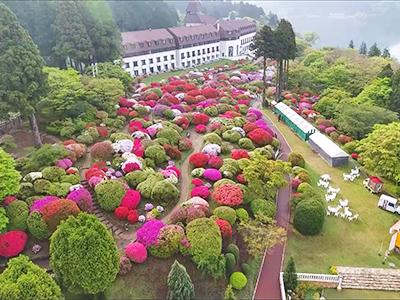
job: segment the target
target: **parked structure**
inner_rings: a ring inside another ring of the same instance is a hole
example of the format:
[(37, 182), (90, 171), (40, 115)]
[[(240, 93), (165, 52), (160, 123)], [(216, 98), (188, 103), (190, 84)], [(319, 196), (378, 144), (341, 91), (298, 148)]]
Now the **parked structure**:
[(363, 182), (364, 186), (372, 193), (379, 193), (381, 192), (383, 187), (383, 183), (378, 177), (372, 176), (368, 178), (366, 178)]
[(256, 27), (255, 23), (245, 19), (228, 21), (224, 20), (216, 20), (208, 16), (201, 14), (202, 8), (200, 2), (193, 1), (188, 4), (185, 20), (186, 27), (178, 27), (158, 29), (153, 29), (121, 33), (122, 38), (124, 69), (133, 76), (163, 72), (175, 69), (192, 67), (196, 66), (225, 57), (234, 58), (248, 54), (251, 44), (256, 33)]
[(319, 132), (316, 132), (310, 136), (308, 140), (308, 144), (330, 165), (334, 167), (338, 166), (342, 166), (347, 164), (349, 160), (349, 155), (344, 151), (330, 139), (326, 136)]

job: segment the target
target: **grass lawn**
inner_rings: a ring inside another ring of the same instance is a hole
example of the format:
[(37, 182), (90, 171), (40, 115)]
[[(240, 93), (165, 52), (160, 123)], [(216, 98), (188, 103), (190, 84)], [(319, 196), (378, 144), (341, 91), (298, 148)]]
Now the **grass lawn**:
[[(148, 85), (152, 82), (158, 82), (171, 76), (178, 76), (182, 75), (191, 70), (194, 70), (195, 68), (188, 68), (188, 69), (172, 71), (170, 72), (153, 75), (146, 77), (142, 82)], [(208, 68), (213, 68), (217, 66), (229, 64), (230, 64), (234, 61), (227, 59), (221, 59), (221, 60), (207, 64), (202, 65), (196, 68), (199, 69)]]
[(359, 290), (350, 290), (350, 289), (339, 291), (341, 292), (334, 290), (336, 289), (325, 289), (323, 293), (323, 295), (327, 300), (338, 299), (400, 299), (400, 293), (396, 292), (387, 291)]
[[(362, 183), (363, 179), (361, 176), (352, 183), (343, 181), (343, 172), (349, 172), (351, 167), (332, 168), (287, 126), (277, 122), (277, 117), (269, 110), (264, 110), (286, 138), (293, 151), (299, 153), (305, 158), (311, 177), (313, 186), (324, 195), (324, 190), (316, 185), (320, 175), (327, 173), (332, 177), (331, 185), (336, 188), (340, 187), (340, 192), (335, 201), (329, 205), (336, 206), (339, 199), (349, 199), (349, 207), (351, 212), (359, 214), (359, 220), (352, 222), (331, 216), (327, 217), (322, 232), (316, 236), (303, 236), (292, 229), (289, 235), (285, 258), (293, 256), (295, 261), (298, 272), (323, 273), (329, 273), (329, 266), (379, 267), (388, 267), (388, 264), (381, 265), (382, 257), (377, 256), (383, 241), (382, 253), (388, 248), (390, 240), (389, 228), (400, 218), (396, 215), (377, 208), (378, 196), (372, 194), (365, 189)], [(400, 267), (400, 255), (394, 252), (388, 257), (388, 262), (393, 262)]]

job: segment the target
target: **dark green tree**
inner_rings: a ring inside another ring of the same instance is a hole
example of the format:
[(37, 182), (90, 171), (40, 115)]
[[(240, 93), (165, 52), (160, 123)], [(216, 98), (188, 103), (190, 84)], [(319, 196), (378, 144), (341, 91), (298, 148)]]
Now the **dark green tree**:
[(393, 70), (390, 64), (387, 64), (382, 70), (379, 74), (378, 77), (383, 78), (392, 78), (392, 77), (394, 74)]
[(367, 54), (367, 46), (365, 42), (363, 40), (362, 42), (359, 49), (359, 53), (365, 55)]
[(284, 273), (283, 278), (285, 284), (285, 288), (287, 291), (290, 290), (294, 292), (296, 289), (298, 284), (298, 280), (297, 273), (293, 257), (290, 257), (288, 262)]
[(371, 57), (376, 56), (381, 56), (381, 50), (378, 48), (377, 43), (374, 43), (369, 50), (368, 55), (369, 56)]
[(391, 55), (388, 48), (384, 48), (382, 53), (382, 57), (385, 58), (391, 58)]
[(54, 48), (55, 54), (61, 58), (71, 62), (72, 66), (76, 69), (82, 72), (83, 70), (81, 63), (89, 60), (90, 55), (93, 55), (92, 44), (84, 23), (83, 19), (82, 4), (71, 1), (59, 1), (57, 7), (54, 28), (56, 39), (56, 44)]
[(24, 116), (28, 117), (30, 122), (32, 133), (37, 147), (41, 147), (41, 141), (35, 115), (35, 108), (36, 104), (40, 98), (45, 78), (42, 71), (43, 67), (43, 61), (38, 48), (33, 42), (27, 31), (21, 27), (16, 17), (8, 7), (0, 3), (0, 101), (0, 114), (7, 119), (8, 112), (19, 112)]
[(6, 152), (0, 147), (0, 172), (1, 176), (0, 185), (0, 204), (6, 196), (13, 195), (19, 191), (20, 187), (19, 180), (20, 182), (20, 176), (19, 172), (15, 170), (15, 160)]
[(194, 299), (195, 295), (194, 286), (188, 273), (187, 272), (185, 267), (175, 260), (168, 275), (167, 283), (168, 289), (167, 300), (187, 300)]
[(262, 57), (263, 59), (263, 106), (267, 106), (265, 94), (266, 86), (265, 80), (266, 72), (266, 62), (267, 58), (277, 59), (279, 53), (279, 49), (278, 45), (276, 41), (275, 35), (271, 28), (267, 25), (264, 25), (257, 33), (254, 38), (253, 48), (251, 49), (255, 50), (255, 54), (257, 58)]
[(291, 23), (284, 19), (280, 19), (282, 20), (279, 23), (278, 28), (282, 29), (285, 33), (287, 40), (287, 53), (285, 61), (284, 59), (283, 73), (284, 71), (283, 81), (283, 85), (282, 85), (284, 89), (287, 89), (288, 85), (289, 64), (289, 60), (294, 60), (297, 54), (296, 37), (292, 27)]
[(390, 96), (390, 109), (398, 113), (400, 113), (400, 69), (398, 69), (392, 77), (390, 82), (390, 86), (391, 86), (393, 90)]
[(278, 72), (276, 85), (275, 100), (278, 101), (280, 100), (283, 90), (284, 67), (284, 63), (288, 58), (288, 38), (286, 34), (282, 29), (278, 27), (275, 31), (275, 38), (279, 49), (277, 58), (278, 60)]
[(45, 269), (41, 268), (37, 265), (30, 261), (28, 257), (24, 255), (20, 255), (17, 257), (12, 259), (8, 262), (8, 266), (0, 276), (0, 299), (52, 299), (57, 300), (63, 298), (60, 287), (56, 283), (47, 273)]
[(349, 43), (348, 48), (354, 49), (355, 45), (354, 47), (354, 43), (352, 39)]

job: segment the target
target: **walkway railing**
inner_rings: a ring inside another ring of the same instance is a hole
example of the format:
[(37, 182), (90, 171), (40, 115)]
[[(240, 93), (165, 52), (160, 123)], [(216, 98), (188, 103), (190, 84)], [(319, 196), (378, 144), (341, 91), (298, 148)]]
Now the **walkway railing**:
[(312, 281), (319, 282), (338, 283), (339, 283), (339, 276), (337, 275), (319, 274), (301, 273), (297, 273), (298, 279), (298, 281), (305, 281), (314, 282)]
[(282, 300), (287, 300), (286, 295), (285, 288), (284, 284), (283, 277), (284, 272), (280, 272), (279, 281), (280, 285), (281, 297)]

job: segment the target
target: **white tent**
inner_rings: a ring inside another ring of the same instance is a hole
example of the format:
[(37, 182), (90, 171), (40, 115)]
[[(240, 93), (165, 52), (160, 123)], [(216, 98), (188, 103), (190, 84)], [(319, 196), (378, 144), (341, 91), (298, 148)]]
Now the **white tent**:
[(320, 133), (321, 132), (316, 132), (310, 136), (308, 142), (311, 147), (320, 154), (320, 156), (332, 166), (339, 166), (346, 165), (349, 159), (349, 155), (331, 140), (326, 136)]

